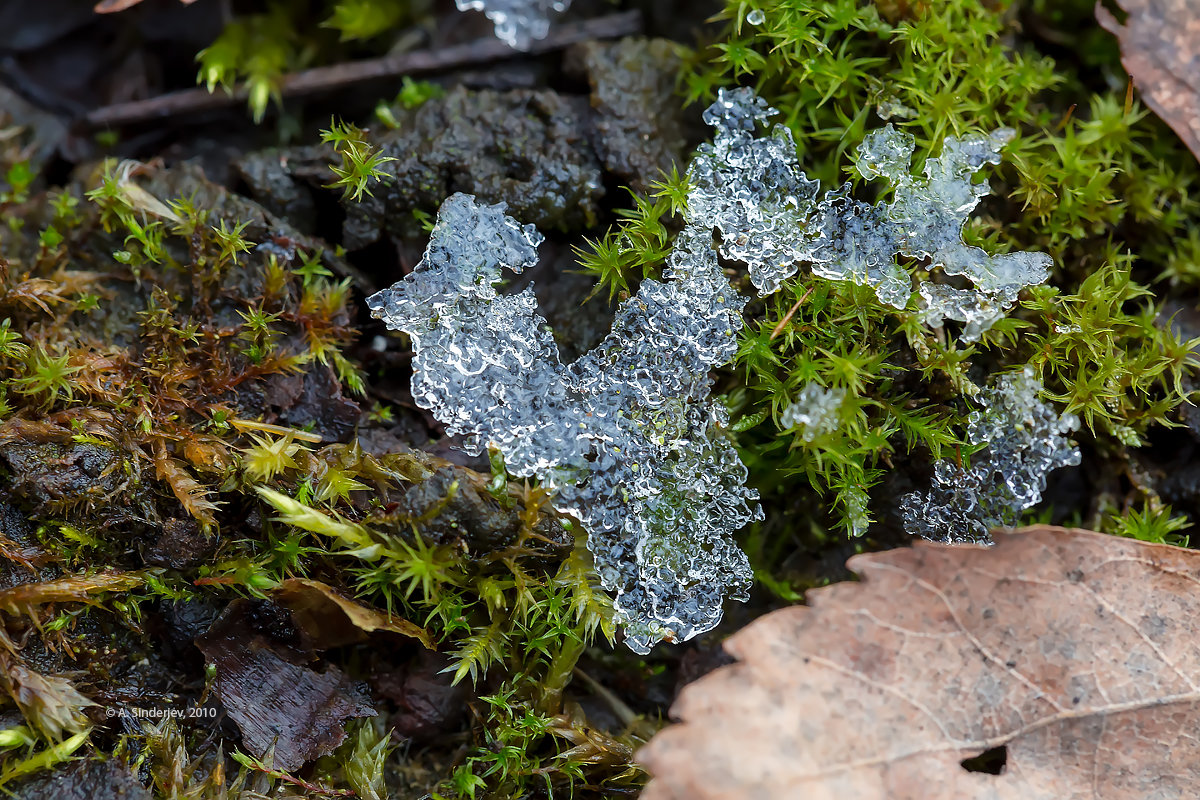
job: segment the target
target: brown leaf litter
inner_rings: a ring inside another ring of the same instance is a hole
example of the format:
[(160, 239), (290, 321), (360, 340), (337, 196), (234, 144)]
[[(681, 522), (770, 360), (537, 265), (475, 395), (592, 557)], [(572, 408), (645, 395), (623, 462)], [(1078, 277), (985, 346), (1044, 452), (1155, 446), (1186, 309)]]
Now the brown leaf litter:
[(1118, 37), (1121, 46), (1122, 62), (1147, 105), (1177, 133), (1194, 155), (1200, 158), (1200, 72), (1196, 69), (1200, 58), (1200, 9), (1194, 0), (1117, 0), (1118, 4), (1128, 15), (1123, 27), (1112, 13), (1097, 2), (1096, 16), (1101, 26)]
[[(1200, 553), (1078, 530), (1040, 526), (996, 535), (995, 548), (919, 543), (910, 548), (855, 556), (847, 563), (862, 579), (811, 591), (807, 604), (772, 612), (731, 637), (725, 647), (739, 660), (685, 688), (672, 711), (684, 723), (667, 728), (638, 754), (653, 777), (643, 800), (723, 798), (854, 800), (1135, 800), (1195, 797), (1200, 776), (1200, 653)], [(970, 760), (987, 753), (997, 774), (977, 770)]]
[(282, 582), (271, 593), (275, 600), (289, 609), (293, 620), (298, 627), (309, 635), (315, 649), (326, 649), (365, 640), (368, 634), (378, 631), (393, 633), (417, 639), (428, 649), (435, 649), (435, 644), (427, 631), (408, 620), (370, 608), (348, 599), (327, 584), (308, 579), (292, 578)]

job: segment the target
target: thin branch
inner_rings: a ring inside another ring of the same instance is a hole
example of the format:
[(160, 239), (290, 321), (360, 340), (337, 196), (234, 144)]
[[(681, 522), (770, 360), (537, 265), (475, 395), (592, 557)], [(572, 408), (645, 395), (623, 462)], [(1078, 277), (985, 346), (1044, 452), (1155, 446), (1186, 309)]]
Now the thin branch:
[[(417, 51), (305, 70), (285, 76), (279, 83), (282, 97), (290, 98), (342, 89), (353, 84), (376, 79), (432, 73), (554, 51), (581, 41), (619, 37), (639, 33), (642, 28), (641, 14), (637, 10), (557, 26), (545, 39), (534, 41), (528, 51), (517, 51), (492, 37), (450, 47)], [(210, 92), (201, 87), (163, 94), (150, 99), (116, 104), (95, 109), (87, 114), (86, 123), (93, 128), (116, 127), (168, 117), (214, 110), (244, 103), (247, 97), (246, 86), (240, 85), (232, 91)]]

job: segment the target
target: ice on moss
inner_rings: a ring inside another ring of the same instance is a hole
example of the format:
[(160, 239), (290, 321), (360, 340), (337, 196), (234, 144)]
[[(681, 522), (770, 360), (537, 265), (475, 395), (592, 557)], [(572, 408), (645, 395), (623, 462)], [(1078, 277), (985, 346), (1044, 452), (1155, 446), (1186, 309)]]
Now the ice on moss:
[(919, 304), (924, 322), (932, 326), (941, 326), (946, 318), (963, 322), (962, 340), (969, 342), (975, 341), (998, 320), (1002, 319), (1011, 303), (985, 293), (957, 288), (949, 285), (923, 282), (918, 289), (921, 299)]
[(1023, 371), (1002, 376), (994, 387), (983, 390), (977, 400), (982, 407), (970, 415), (968, 422), (968, 441), (988, 446), (971, 457), (969, 466), (960, 466), (956, 460), (938, 460), (929, 492), (913, 492), (902, 498), (900, 508), (908, 532), (936, 541), (990, 543), (990, 529), (1017, 525), (1022, 511), (1040, 502), (1048, 474), (1059, 467), (1080, 464), (1080, 452), (1067, 435), (1079, 428), (1079, 419), (1073, 414), (1059, 414), (1050, 404), (1038, 399), (1042, 386), (1028, 366)]
[(846, 396), (846, 390), (842, 388), (829, 389), (809, 381), (799, 393), (796, 400), (787, 406), (781, 414), (781, 423), (785, 429), (796, 428), (801, 439), (806, 442), (811, 442), (836, 430), (840, 422), (840, 410)]
[(482, 11), (493, 23), (496, 36), (514, 49), (528, 50), (534, 40), (544, 39), (549, 31), (551, 14), (564, 12), (570, 5), (571, 0), (456, 0), (457, 8), (461, 11), (471, 10)]
[(536, 477), (553, 490), (556, 507), (577, 517), (586, 528), (601, 584), (612, 593), (628, 646), (643, 654), (659, 639), (685, 640), (718, 624), (724, 598), (744, 598), (752, 577), (748, 562), (730, 535), (761, 514), (754, 491), (745, 487), (746, 470), (724, 432), (728, 421), (724, 408), (709, 401), (709, 371), (734, 357), (744, 301), (731, 287), (713, 249), (711, 231), (689, 226), (678, 238), (661, 281), (643, 280), (639, 293), (620, 307), (610, 333), (597, 347), (573, 363), (564, 365), (530, 286), (515, 295), (499, 295), (494, 287), (506, 269), (518, 273), (536, 262), (541, 235), (504, 214), (504, 205), (478, 205), (471, 196), (456, 194), (443, 203), (422, 262), (405, 279), (367, 299), (373, 315), (412, 337), (414, 352), (413, 396), (476, 454), (489, 446), (501, 450), (513, 475)]
[[(712, 144), (700, 146), (691, 165), (686, 227), (677, 237), (661, 280), (644, 279), (636, 296), (622, 303), (608, 337), (576, 362), (564, 364), (530, 287), (511, 295), (495, 291), (506, 270), (518, 273), (536, 263), (541, 234), (505, 215), (503, 205), (478, 205), (470, 195), (453, 195), (441, 208), (424, 257), (408, 277), (367, 300), (374, 316), (413, 337), (413, 396), (476, 454), (494, 446), (513, 475), (535, 477), (554, 492), (554, 505), (582, 521), (602, 584), (610, 592), (629, 647), (642, 654), (659, 640), (685, 640), (718, 624), (725, 598), (744, 598), (753, 577), (747, 559), (732, 542), (732, 533), (762, 516), (744, 467), (726, 434), (727, 412), (710, 400), (710, 370), (734, 358), (745, 300), (730, 285), (717, 255), (747, 263), (751, 280), (763, 295), (774, 291), (804, 263), (820, 276), (872, 286), (881, 301), (902, 309), (913, 296), (912, 280), (895, 256), (926, 259), (947, 278), (920, 286), (924, 318), (935, 326), (947, 318), (965, 322), (964, 337), (978, 337), (1014, 300), (1021, 286), (1045, 279), (1048, 258), (1031, 252), (993, 256), (961, 242), (961, 227), (987, 188), (970, 178), (984, 163), (995, 163), (1006, 133), (946, 140), (942, 155), (927, 161), (923, 178), (910, 175), (913, 139), (889, 126), (868, 136), (858, 153), (858, 168), (866, 178), (885, 177), (894, 189), (890, 202), (874, 206), (850, 197), (849, 184), (825, 193), (799, 169), (791, 133), (778, 124), (761, 136), (758, 131), (776, 112), (749, 90), (723, 92), (703, 116), (718, 129)], [(995, 467), (965, 476), (983, 488), (970, 501), (977, 526), (952, 519), (961, 477), (939, 464), (940, 482), (922, 503), (949, 526), (941, 538), (969, 538), (992, 519), (1008, 519), (1049, 465), (1067, 459), (1065, 444), (1053, 451), (1040, 431), (1050, 420), (1032, 401), (1009, 409), (1013, 388), (988, 401), (1014, 419), (1032, 412), (1022, 434), (988, 435)], [(836, 428), (846, 391), (810, 384), (784, 413), (784, 423), (811, 442)], [(489, 12), (501, 36), (544, 35), (545, 12), (565, 7), (565, 2), (458, 0), (459, 6)], [(840, 495), (857, 534), (868, 525), (867, 494), (850, 488)], [(1014, 482), (1005, 493), (982, 482), (997, 475)], [(971, 430), (982, 437), (989, 423), (981, 416)]]
[(896, 97), (891, 95), (878, 98), (875, 107), (876, 114), (885, 121), (896, 119), (912, 119), (918, 116), (918, 112), (906, 105)]
[(858, 487), (846, 487), (840, 493), (844, 511), (849, 522), (849, 534), (854, 537), (862, 537), (867, 531), (871, 521), (868, 509), (869, 496), (866, 491)]
[(800, 170), (790, 129), (777, 124), (760, 136), (756, 131), (778, 113), (746, 87), (722, 92), (703, 118), (717, 129), (712, 143), (700, 146), (689, 170), (688, 220), (719, 231), (721, 255), (747, 264), (750, 280), (762, 294), (773, 293), (805, 263), (819, 276), (873, 287), (880, 301), (897, 308), (906, 307), (914, 289), (908, 272), (896, 262), (896, 255), (922, 260), (945, 276), (962, 276), (974, 286), (967, 291), (940, 281), (920, 285), (923, 317), (928, 324), (941, 325), (947, 318), (964, 322), (963, 340), (974, 341), (1015, 303), (1020, 288), (1045, 281), (1051, 261), (1044, 253), (1022, 252), (991, 255), (962, 241), (962, 226), (990, 187), (985, 183), (973, 183), (972, 176), (985, 164), (999, 163), (999, 151), (1014, 133), (1009, 130), (945, 140), (940, 156), (928, 158), (920, 177), (910, 171), (916, 140), (889, 124), (867, 135), (855, 154), (858, 172), (866, 179), (884, 178), (894, 190), (889, 201), (873, 206), (851, 198), (849, 184), (824, 192)]

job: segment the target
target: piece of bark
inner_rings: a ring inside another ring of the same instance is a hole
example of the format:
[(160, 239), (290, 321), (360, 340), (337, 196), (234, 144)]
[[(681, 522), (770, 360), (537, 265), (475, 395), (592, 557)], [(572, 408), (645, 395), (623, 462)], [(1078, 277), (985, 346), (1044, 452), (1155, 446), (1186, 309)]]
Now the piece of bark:
[(1117, 0), (1118, 4), (1128, 15), (1124, 26), (1098, 2), (1095, 13), (1100, 25), (1119, 38), (1122, 62), (1146, 104), (1177, 133), (1195, 156), (1200, 159), (1200, 8), (1194, 0)]
[(244, 748), (257, 758), (264, 758), (273, 750), (273, 767), (289, 772), (308, 762), (331, 752), (346, 738), (345, 723), (347, 719), (372, 716), (376, 713), (364, 691), (331, 664), (322, 673), (300, 663), (294, 648), (255, 629), (247, 603), (234, 602), (206, 634), (195, 641), (207, 660), (216, 667), (215, 693), (241, 732)]
[(472, 694), (471, 684), (467, 682), (453, 683), (453, 662), (444, 654), (420, 650), (414, 657), (398, 664), (395, 658), (378, 657), (372, 667), (370, 679), (372, 687), (378, 696), (396, 703), (395, 711), (388, 716), (388, 725), (397, 736), (416, 742), (424, 742), (456, 729), (466, 715)]
[[(1200, 660), (1200, 552), (1075, 530), (1039, 526), (997, 535), (995, 548), (919, 543), (909, 548), (852, 557), (848, 564), (863, 579), (811, 591), (807, 605), (772, 612), (736, 634), (725, 645), (740, 662), (714, 672), (685, 689), (672, 712), (685, 722), (660, 732), (638, 756), (653, 776), (643, 800), (723, 798), (842, 800), (1135, 800), (1195, 797), (1200, 777)], [(971, 761), (986, 753), (992, 773)]]

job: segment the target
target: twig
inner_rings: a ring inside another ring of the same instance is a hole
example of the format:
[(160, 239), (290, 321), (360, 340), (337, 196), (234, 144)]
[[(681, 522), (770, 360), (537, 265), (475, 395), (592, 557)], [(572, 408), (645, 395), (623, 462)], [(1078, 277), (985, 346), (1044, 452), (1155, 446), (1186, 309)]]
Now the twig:
[(782, 319), (777, 324), (770, 335), (769, 340), (773, 340), (780, 334), (802, 304), (812, 294), (814, 287), (810, 287), (800, 299), (799, 298)]
[[(516, 51), (493, 37), (435, 50), (423, 50), (305, 70), (284, 76), (280, 82), (280, 95), (290, 98), (330, 91), (368, 80), (430, 73), (554, 51), (581, 41), (619, 37), (639, 33), (642, 28), (641, 14), (636, 10), (558, 26), (544, 39), (535, 41), (528, 51)], [(247, 97), (245, 85), (239, 85), (232, 91), (210, 93), (203, 87), (168, 93), (150, 99), (110, 105), (93, 110), (86, 115), (86, 123), (93, 128), (115, 127), (167, 117), (213, 110), (243, 103)]]
[(572, 672), (582, 680), (597, 697), (607, 704), (609, 708), (617, 717), (622, 724), (629, 727), (640, 718), (621, 698), (579, 667), (575, 667)]

